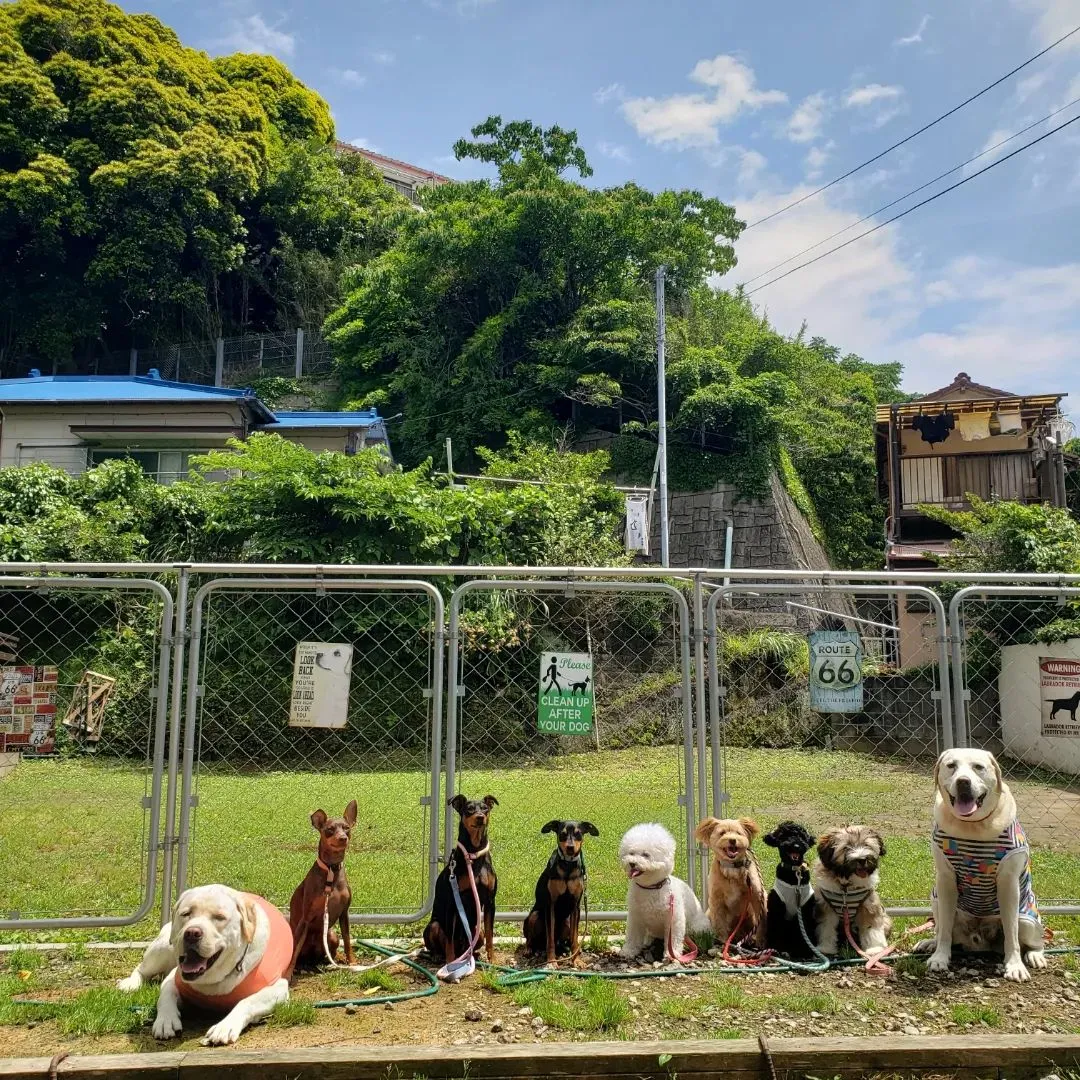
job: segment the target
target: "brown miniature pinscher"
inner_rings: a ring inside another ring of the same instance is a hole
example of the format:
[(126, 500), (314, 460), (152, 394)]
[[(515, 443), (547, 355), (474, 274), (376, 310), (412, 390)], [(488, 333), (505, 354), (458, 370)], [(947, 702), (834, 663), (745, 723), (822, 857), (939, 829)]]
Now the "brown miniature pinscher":
[(584, 834), (599, 836), (599, 830), (590, 822), (565, 821), (556, 819), (548, 822), (541, 828), (541, 834), (556, 832), (557, 846), (536, 884), (534, 904), (524, 924), (524, 934), (528, 953), (533, 956), (546, 954), (547, 964), (555, 963), (558, 952), (568, 952), (575, 963), (580, 953), (579, 932), (581, 906), (586, 884), (586, 872), (583, 851)]
[[(336, 956), (339, 944), (344, 944), (345, 962), (351, 966), (354, 962), (348, 917), (351, 895), (343, 864), (352, 829), (357, 819), (357, 804), (354, 799), (347, 806), (342, 818), (331, 818), (320, 808), (311, 815), (311, 823), (319, 833), (318, 856), (304, 879), (293, 894), (290, 903), (290, 926), (293, 934), (294, 948), (292, 959), (283, 977), (291, 981), (297, 963), (316, 965), (324, 961), (323, 929), (324, 909), (328, 915), (329, 925), (327, 943), (331, 958)], [(335, 923), (340, 925), (340, 937), (334, 927)]]
[[(493, 941), (497, 878), (493, 867), (488, 840), (488, 826), (491, 810), (499, 801), (489, 794), (481, 800), (470, 800), (459, 794), (448, 803), (460, 814), (458, 840), (436, 882), (431, 918), (423, 934), (426, 950), (434, 957), (443, 959), (449, 964), (465, 953), (470, 942), (469, 930), (475, 931), (478, 915), (469, 882), (468, 868), (471, 863), (483, 917), (483, 930), (488, 962), (494, 963)], [(460, 893), (464, 912), (469, 923), (468, 929), (461, 924), (453, 894), (454, 884)]]

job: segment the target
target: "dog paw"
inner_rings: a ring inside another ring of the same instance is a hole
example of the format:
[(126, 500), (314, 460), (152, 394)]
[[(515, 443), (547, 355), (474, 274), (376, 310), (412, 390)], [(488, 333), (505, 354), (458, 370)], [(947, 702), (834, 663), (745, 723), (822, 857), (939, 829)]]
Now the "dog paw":
[(158, 1012), (152, 1027), (153, 1038), (160, 1040), (167, 1040), (179, 1035), (183, 1029), (180, 1015), (175, 1011)]
[(617, 955), (622, 958), (628, 960), (634, 960), (638, 955), (638, 950), (624, 946), (619, 949)]
[(936, 952), (937, 946), (936, 938), (928, 938), (916, 942), (912, 948), (912, 953), (919, 955)]
[(230, 1016), (226, 1018), (209, 1029), (200, 1044), (204, 1046), (218, 1046), (229, 1045), (237, 1041), (245, 1026), (241, 1021), (233, 1020)]
[(1033, 970), (1042, 970), (1047, 967), (1048, 963), (1043, 950), (1034, 950), (1028, 952), (1025, 957), (1026, 965)]
[(1005, 962), (1004, 979), (1016, 982), (1025, 982), (1030, 980), (1030, 975), (1026, 967), (1020, 958), (1011, 958)]
[(140, 989), (144, 983), (142, 976), (137, 970), (130, 975), (117, 981), (116, 985), (118, 989), (124, 992), (134, 992)]
[(926, 964), (928, 973), (944, 973), (949, 970), (951, 957), (949, 953), (939, 951), (935, 951)]

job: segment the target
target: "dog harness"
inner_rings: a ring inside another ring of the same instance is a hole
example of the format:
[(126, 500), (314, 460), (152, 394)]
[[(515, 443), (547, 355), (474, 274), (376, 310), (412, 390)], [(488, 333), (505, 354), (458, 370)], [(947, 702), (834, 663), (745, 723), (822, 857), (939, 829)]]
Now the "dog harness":
[(827, 888), (819, 883), (817, 887), (817, 892), (821, 897), (838, 916), (844, 916), (853, 917), (865, 901), (874, 891), (872, 886), (851, 886), (843, 890), (835, 890)]
[(772, 887), (772, 891), (775, 892), (789, 912), (800, 910), (814, 895), (814, 887), (808, 880), (797, 885), (783, 880), (777, 877)]
[(272, 985), (281, 978), (291, 962), (293, 947), (293, 937), (288, 922), (279, 910), (262, 897), (245, 893), (242, 897), (255, 903), (266, 915), (269, 921), (270, 933), (264, 954), (257, 965), (228, 993), (220, 995), (203, 994), (193, 985), (183, 980), (178, 966), (175, 975), (175, 984), (181, 1000), (205, 1009), (220, 1012), (228, 1012), (243, 1000)]
[(955, 873), (958, 893), (957, 906), (968, 915), (981, 918), (1000, 916), (997, 888), (997, 876), (1001, 865), (1009, 858), (1023, 858), (1024, 866), (1019, 883), (1019, 917), (1041, 926), (1041, 921), (1033, 889), (1028, 841), (1019, 820), (1015, 818), (996, 838), (987, 841), (949, 836), (936, 824), (933, 830), (932, 841), (942, 852)]

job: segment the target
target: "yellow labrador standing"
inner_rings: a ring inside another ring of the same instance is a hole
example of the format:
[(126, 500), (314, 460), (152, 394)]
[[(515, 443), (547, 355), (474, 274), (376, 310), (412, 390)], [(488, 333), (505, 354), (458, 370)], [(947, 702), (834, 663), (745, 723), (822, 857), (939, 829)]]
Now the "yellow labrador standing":
[(132, 974), (118, 983), (121, 990), (133, 991), (155, 976), (163, 976), (152, 1033), (158, 1040), (178, 1036), (182, 1029), (180, 1006), (184, 1001), (225, 1015), (223, 1019), (208, 1030), (203, 1045), (223, 1045), (235, 1042), (246, 1026), (269, 1015), (277, 1004), (289, 1000), (288, 983), (282, 976), (292, 957), (292, 935), (283, 915), (261, 898), (217, 884), (185, 890), (174, 908), (172, 921), (164, 926)]
[(933, 952), (927, 964), (930, 972), (947, 972), (954, 943), (975, 951), (1003, 949), (1006, 979), (1023, 982), (1030, 978), (1028, 967), (1039, 970), (1047, 966), (1043, 950), (1044, 934), (1032, 886), (1029, 845), (1017, 816), (1016, 803), (993, 755), (981, 749), (949, 749), (938, 758), (934, 774), (936, 789), (933, 837), (936, 883), (932, 905), (937, 937), (917, 944), (916, 952)]

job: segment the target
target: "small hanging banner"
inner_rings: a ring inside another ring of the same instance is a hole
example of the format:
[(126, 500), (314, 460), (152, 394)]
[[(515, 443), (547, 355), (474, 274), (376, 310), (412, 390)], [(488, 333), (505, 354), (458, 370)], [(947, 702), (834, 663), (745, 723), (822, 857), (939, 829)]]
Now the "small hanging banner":
[(625, 499), (626, 529), (625, 547), (627, 551), (636, 552), (647, 555), (649, 548), (649, 542), (647, 518), (648, 501), (646, 496), (640, 495), (627, 495)]

